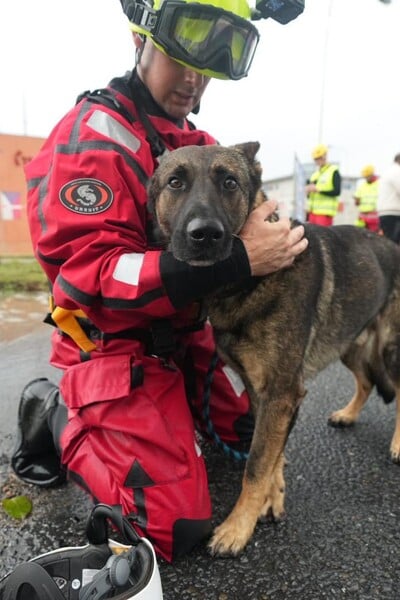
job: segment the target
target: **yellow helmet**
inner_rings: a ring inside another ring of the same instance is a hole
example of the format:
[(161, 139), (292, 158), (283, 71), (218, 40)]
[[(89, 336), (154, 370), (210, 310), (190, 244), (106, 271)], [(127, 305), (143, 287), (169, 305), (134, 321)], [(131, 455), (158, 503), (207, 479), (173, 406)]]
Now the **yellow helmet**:
[(255, 26), (249, 21), (253, 12), (246, 0), (154, 0), (154, 6), (143, 0), (121, 0), (124, 11), (129, 20), (132, 31), (149, 37), (157, 48), (176, 61), (206, 76), (224, 79), (240, 79), (246, 76), (252, 62), (259, 39), (259, 34)]
[(328, 147), (326, 145), (322, 144), (317, 144), (312, 151), (312, 156), (313, 160), (321, 158), (326, 155), (328, 151)]
[(373, 165), (369, 164), (367, 165), (366, 165), (362, 168), (361, 173), (362, 177), (366, 178), (371, 176), (374, 175), (375, 171), (375, 169)]

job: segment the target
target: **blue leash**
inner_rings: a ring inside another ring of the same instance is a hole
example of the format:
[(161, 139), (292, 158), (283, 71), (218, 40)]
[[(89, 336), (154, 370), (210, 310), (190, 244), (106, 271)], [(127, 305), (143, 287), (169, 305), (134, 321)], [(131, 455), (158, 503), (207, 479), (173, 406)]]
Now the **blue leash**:
[(248, 453), (238, 451), (232, 448), (223, 441), (216, 432), (210, 417), (210, 404), (211, 386), (213, 381), (215, 369), (219, 359), (217, 352), (215, 352), (212, 357), (205, 379), (203, 399), (203, 406), (202, 415), (206, 426), (207, 432), (218, 447), (223, 450), (224, 453), (232, 459), (236, 461), (240, 461), (247, 460), (248, 456)]

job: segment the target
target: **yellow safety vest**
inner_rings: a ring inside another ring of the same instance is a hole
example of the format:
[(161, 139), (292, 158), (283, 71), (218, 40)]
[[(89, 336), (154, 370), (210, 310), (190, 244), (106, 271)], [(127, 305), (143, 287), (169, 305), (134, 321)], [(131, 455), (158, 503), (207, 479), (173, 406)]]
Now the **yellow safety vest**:
[(317, 215), (335, 216), (338, 211), (339, 201), (339, 197), (327, 196), (321, 193), (321, 192), (333, 190), (333, 179), (334, 173), (338, 171), (338, 167), (335, 165), (325, 165), (313, 173), (310, 178), (310, 182), (316, 184), (318, 187), (318, 192), (314, 192), (310, 193), (307, 199), (307, 211)]
[(378, 179), (370, 183), (365, 181), (359, 185), (356, 191), (355, 196), (359, 201), (358, 209), (360, 213), (365, 213), (372, 212), (376, 211), (379, 188), (379, 181)]

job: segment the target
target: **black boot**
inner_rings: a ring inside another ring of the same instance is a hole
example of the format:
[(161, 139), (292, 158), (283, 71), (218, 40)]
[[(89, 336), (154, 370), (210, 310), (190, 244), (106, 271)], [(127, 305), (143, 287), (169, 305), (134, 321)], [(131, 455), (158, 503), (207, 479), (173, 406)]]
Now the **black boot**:
[(31, 381), (24, 389), (21, 396), (18, 414), (18, 421), (17, 442), (11, 458), (11, 466), (18, 477), (24, 481), (44, 487), (52, 487), (64, 483), (67, 475), (61, 465), (60, 458), (55, 446), (52, 433), (49, 427), (48, 420), (49, 416), (58, 405), (59, 401), (59, 391), (57, 386), (44, 377)]

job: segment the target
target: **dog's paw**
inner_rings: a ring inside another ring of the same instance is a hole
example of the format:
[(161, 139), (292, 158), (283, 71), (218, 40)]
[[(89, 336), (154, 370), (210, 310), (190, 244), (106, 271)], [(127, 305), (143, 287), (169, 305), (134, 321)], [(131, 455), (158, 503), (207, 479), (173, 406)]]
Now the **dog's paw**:
[(338, 428), (343, 427), (349, 427), (353, 426), (355, 422), (354, 418), (349, 416), (344, 410), (340, 410), (331, 414), (328, 420), (328, 425)]
[(392, 441), (392, 443), (390, 449), (390, 456), (393, 463), (400, 464), (400, 443), (397, 443)]
[(390, 454), (392, 462), (396, 464), (400, 464), (400, 453), (398, 452), (393, 452), (391, 449)]
[(259, 517), (259, 521), (264, 523), (269, 522), (278, 522), (283, 521), (286, 517), (286, 513), (284, 509), (283, 502), (279, 507), (275, 505), (275, 507), (271, 506), (271, 502), (267, 501), (263, 507), (260, 513)]
[(209, 550), (212, 556), (237, 556), (244, 548), (248, 542), (253, 532), (255, 525), (247, 524), (244, 526), (240, 526), (228, 518), (228, 519), (215, 529), (211, 540), (208, 545)]

